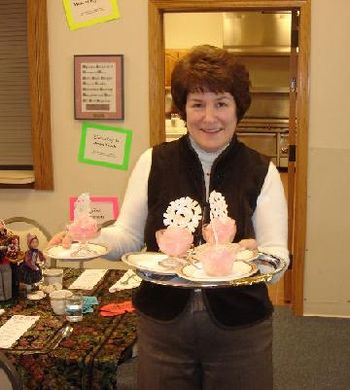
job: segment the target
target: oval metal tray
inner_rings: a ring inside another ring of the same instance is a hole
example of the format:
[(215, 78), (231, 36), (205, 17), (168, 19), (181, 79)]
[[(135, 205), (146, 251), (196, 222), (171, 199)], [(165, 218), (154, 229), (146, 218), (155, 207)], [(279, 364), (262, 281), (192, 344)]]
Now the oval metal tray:
[(258, 258), (252, 261), (258, 268), (258, 272), (254, 275), (237, 279), (225, 281), (221, 282), (222, 281), (194, 282), (181, 277), (175, 273), (171, 275), (165, 275), (143, 270), (136, 269), (136, 273), (144, 280), (150, 282), (161, 285), (185, 288), (217, 288), (241, 286), (246, 286), (264, 282), (269, 282), (276, 275), (284, 271), (287, 265), (286, 261), (278, 257), (268, 254), (259, 252)]

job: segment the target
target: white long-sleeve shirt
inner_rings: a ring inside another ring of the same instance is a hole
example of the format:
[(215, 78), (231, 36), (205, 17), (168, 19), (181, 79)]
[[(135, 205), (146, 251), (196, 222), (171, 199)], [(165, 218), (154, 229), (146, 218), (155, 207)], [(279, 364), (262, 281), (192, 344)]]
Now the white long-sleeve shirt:
[[(152, 149), (150, 148), (143, 153), (137, 162), (135, 167), (131, 174), (118, 220), (112, 225), (101, 230), (101, 234), (98, 241), (108, 243), (111, 248), (108, 258), (119, 259), (125, 252), (138, 251), (144, 246), (144, 228), (148, 210), (148, 181), (152, 160)], [(271, 162), (260, 193), (252, 220), (258, 245), (260, 251), (278, 256), (289, 262), (287, 245), (288, 233), (288, 221), (287, 206), (280, 176), (274, 164)], [(191, 142), (199, 157), (204, 171), (210, 169), (212, 163), (220, 152), (216, 153), (207, 153), (200, 150)], [(208, 179), (205, 183), (208, 187)]]

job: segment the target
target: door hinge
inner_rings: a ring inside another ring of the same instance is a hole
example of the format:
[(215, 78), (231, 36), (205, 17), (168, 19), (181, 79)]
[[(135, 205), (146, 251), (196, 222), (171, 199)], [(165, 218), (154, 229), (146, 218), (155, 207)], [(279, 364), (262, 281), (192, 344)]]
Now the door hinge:
[(288, 161), (291, 162), (296, 162), (296, 145), (289, 145), (289, 156)]
[(293, 77), (290, 82), (290, 91), (291, 93), (295, 93), (297, 89), (297, 82), (296, 77)]

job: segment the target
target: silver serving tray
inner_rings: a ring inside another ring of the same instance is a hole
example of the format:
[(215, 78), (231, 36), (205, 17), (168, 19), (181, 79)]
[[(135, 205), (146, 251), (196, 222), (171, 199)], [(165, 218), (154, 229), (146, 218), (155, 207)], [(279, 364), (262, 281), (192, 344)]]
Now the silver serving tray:
[(144, 280), (150, 282), (160, 285), (187, 288), (217, 288), (241, 286), (247, 286), (263, 282), (267, 282), (271, 281), (273, 277), (279, 274), (285, 270), (287, 266), (286, 261), (276, 256), (259, 252), (258, 258), (250, 262), (256, 265), (257, 269), (257, 273), (251, 276), (231, 280), (221, 281), (215, 281), (195, 282), (184, 278), (175, 273), (166, 275), (144, 270), (136, 269), (136, 274)]

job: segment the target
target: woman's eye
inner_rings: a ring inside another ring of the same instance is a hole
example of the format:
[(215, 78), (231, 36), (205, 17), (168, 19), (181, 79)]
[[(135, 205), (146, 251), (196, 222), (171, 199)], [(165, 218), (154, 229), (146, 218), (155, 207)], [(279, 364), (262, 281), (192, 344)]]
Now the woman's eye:
[(218, 102), (217, 105), (217, 107), (227, 107), (227, 103), (225, 102)]
[(190, 106), (193, 108), (201, 108), (202, 106), (202, 104), (200, 103), (194, 103)]

